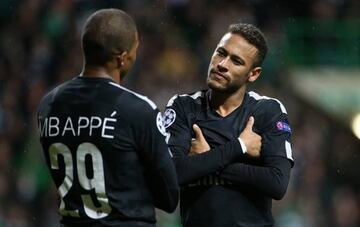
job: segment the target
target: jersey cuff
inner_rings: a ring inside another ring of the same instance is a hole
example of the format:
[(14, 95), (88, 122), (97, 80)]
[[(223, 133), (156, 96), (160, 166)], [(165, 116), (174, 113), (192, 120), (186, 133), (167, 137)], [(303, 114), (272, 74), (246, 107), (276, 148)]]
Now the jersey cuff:
[(242, 149), (243, 154), (246, 154), (247, 150), (247, 149), (244, 143), (241, 139), (242, 138), (238, 138), (239, 141)]

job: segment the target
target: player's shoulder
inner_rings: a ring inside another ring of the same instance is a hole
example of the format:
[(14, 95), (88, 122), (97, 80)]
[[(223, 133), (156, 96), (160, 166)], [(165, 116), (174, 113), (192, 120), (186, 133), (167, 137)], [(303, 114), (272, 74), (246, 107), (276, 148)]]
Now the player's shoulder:
[(249, 103), (251, 103), (255, 109), (261, 112), (281, 112), (285, 114), (287, 114), (287, 111), (285, 107), (281, 101), (279, 99), (267, 96), (261, 95), (253, 91), (249, 91), (248, 94), (250, 101)]
[(55, 101), (56, 98), (58, 93), (62, 93), (61, 92), (65, 87), (69, 86), (69, 85), (72, 81), (73, 80), (69, 80), (57, 85), (52, 88), (44, 95), (40, 101), (39, 106), (39, 108), (46, 106), (51, 103)]
[(116, 91), (120, 91), (121, 95), (125, 100), (127, 103), (127, 107), (133, 109), (133, 111), (138, 111), (143, 112), (146, 110), (158, 110), (157, 106), (152, 100), (147, 97), (129, 89), (122, 86), (113, 82), (109, 82), (109, 85), (113, 87)]
[(172, 97), (169, 100), (166, 106), (167, 108), (171, 108), (172, 107), (176, 104), (183, 105), (181, 106), (188, 105), (194, 105), (198, 104), (201, 105), (201, 104), (205, 98), (205, 97), (207, 90), (200, 90), (198, 91), (189, 93), (181, 94), (176, 94)]

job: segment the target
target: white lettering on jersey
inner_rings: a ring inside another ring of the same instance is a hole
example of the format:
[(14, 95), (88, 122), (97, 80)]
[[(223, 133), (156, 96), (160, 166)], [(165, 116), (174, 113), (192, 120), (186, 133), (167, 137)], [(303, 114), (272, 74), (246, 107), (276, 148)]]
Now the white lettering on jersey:
[[(92, 136), (92, 133), (93, 129), (96, 129), (100, 127), (102, 123), (101, 118), (99, 117), (91, 117), (89, 131), (89, 135)], [(95, 124), (95, 121), (99, 122), (97, 123), (99, 124)]]
[(110, 138), (112, 139), (115, 137), (112, 135), (106, 134), (105, 130), (107, 129), (109, 130), (113, 130), (116, 128), (107, 124), (109, 123), (107, 122), (116, 122), (116, 119), (114, 118), (106, 118), (105, 117), (104, 122), (102, 129), (102, 137), (106, 138)]
[(70, 117), (68, 117), (65, 124), (62, 134), (62, 136), (64, 136), (66, 132), (66, 130), (70, 130), (72, 132), (73, 136), (75, 136), (75, 132), (74, 130), (72, 121)]
[(58, 135), (60, 130), (59, 129), (59, 118), (55, 117), (50, 117), (49, 120), (48, 133), (49, 137), (56, 136)]
[[(80, 118), (79, 116), (78, 122), (78, 126), (77, 135), (80, 136), (80, 133), (81, 129), (87, 129), (85, 128), (89, 127), (89, 118), (81, 116)], [(82, 122), (85, 122), (83, 125)]]
[(42, 123), (40, 119), (39, 120), (39, 126), (40, 136), (42, 137), (46, 137), (48, 136), (47, 132), (48, 124), (48, 120), (46, 117), (42, 126)]
[[(113, 139), (114, 137), (115, 125), (118, 119), (110, 117), (101, 118), (97, 116), (85, 117), (87, 116), (81, 116), (77, 118), (71, 118), (69, 115), (63, 122), (57, 117), (52, 116), (45, 119), (39, 118), (39, 129), (41, 137), (53, 137), (61, 135), (62, 136), (70, 135), (71, 136), (92, 136), (96, 130), (102, 138), (106, 138)], [(111, 116), (115, 115), (114, 112)]]

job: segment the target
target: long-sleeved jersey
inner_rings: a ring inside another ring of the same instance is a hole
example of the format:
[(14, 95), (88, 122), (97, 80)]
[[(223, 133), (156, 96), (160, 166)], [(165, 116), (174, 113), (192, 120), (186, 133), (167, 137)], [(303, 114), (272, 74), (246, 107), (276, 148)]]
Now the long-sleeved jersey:
[[(236, 226), (271, 226), (274, 222), (271, 211), (272, 199), (280, 199), (285, 193), (289, 181), (290, 171), (293, 162), (291, 146), (291, 130), (288, 120), (287, 112), (281, 102), (275, 99), (259, 95), (254, 92), (246, 92), (241, 105), (226, 117), (219, 116), (209, 105), (209, 99), (210, 89), (190, 94), (177, 95), (170, 99), (164, 114), (164, 121), (168, 134), (167, 138), (177, 170), (179, 183), (181, 187), (180, 203), (182, 224), (187, 227), (197, 226), (218, 227), (225, 226), (229, 227)], [(238, 138), (245, 127), (250, 116), (254, 116), (255, 122), (252, 130), (262, 137), (261, 157), (258, 159), (250, 158), (243, 154)], [(191, 140), (196, 137), (192, 129), (192, 124), (197, 124), (201, 129), (204, 136), (210, 146), (210, 151), (196, 155), (189, 156)]]
[(59, 212), (62, 216), (61, 222), (66, 226), (155, 226), (155, 215), (154, 206), (169, 212), (173, 211), (177, 207), (179, 189), (176, 177), (176, 173), (168, 147), (165, 141), (165, 131), (161, 114), (154, 103), (148, 99), (115, 83), (111, 79), (81, 77), (79, 76), (55, 88), (44, 97), (40, 104), (38, 112), (38, 119), (40, 139), (47, 164), (58, 191), (60, 203)]

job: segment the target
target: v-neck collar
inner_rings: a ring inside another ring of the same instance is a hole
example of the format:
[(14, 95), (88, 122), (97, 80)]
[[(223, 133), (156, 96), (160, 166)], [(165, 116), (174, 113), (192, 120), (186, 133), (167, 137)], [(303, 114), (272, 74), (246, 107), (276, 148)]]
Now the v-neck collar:
[(211, 109), (210, 100), (210, 95), (211, 91), (212, 90), (208, 89), (205, 94), (206, 106), (209, 112), (214, 116), (218, 118), (222, 118), (223, 119), (228, 118), (235, 114), (239, 111), (244, 107), (246, 102), (248, 102), (248, 98), (249, 98), (248, 92), (245, 92), (244, 97), (244, 98), (241, 104), (231, 112), (225, 116), (222, 116), (218, 113), (212, 108)]

